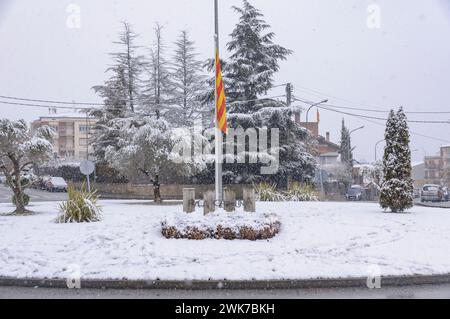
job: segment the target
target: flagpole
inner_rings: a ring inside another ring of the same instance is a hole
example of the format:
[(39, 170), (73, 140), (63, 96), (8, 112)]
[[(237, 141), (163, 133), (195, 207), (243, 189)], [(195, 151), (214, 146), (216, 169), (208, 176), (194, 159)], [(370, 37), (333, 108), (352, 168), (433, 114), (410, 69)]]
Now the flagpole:
[[(222, 144), (222, 132), (220, 131), (217, 113), (218, 112), (217, 103), (218, 96), (217, 95), (217, 61), (215, 61), (216, 74), (215, 79), (215, 142), (215, 196), (217, 201), (221, 202), (223, 194), (222, 171), (222, 151), (223, 153)], [(217, 54), (219, 51), (219, 31), (218, 8), (218, 0), (214, 0), (215, 4), (215, 34), (214, 38), (215, 42), (215, 59), (217, 60), (219, 55)]]

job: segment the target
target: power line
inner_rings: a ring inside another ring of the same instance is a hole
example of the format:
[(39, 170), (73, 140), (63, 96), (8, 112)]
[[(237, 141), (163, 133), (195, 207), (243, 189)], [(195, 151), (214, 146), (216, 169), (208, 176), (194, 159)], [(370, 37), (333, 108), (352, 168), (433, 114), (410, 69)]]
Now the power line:
[(64, 106), (44, 105), (33, 104), (23, 103), (18, 103), (14, 102), (0, 101), (1, 104), (11, 105), (20, 106), (34, 107), (47, 108), (65, 109), (76, 110), (88, 110), (97, 109), (95, 108), (90, 108), (74, 107)]
[[(346, 112), (333, 109), (327, 108), (327, 104), (322, 104), (321, 106), (316, 106), (319, 108), (334, 112), (352, 116), (352, 115), (356, 115), (356, 116), (365, 118), (370, 119), (386, 121), (388, 120), (387, 118), (383, 118), (365, 115)], [(432, 124), (450, 124), (450, 120), (444, 121), (437, 121), (417, 120), (408, 120), (409, 123), (413, 123)]]
[[(341, 98), (328, 94), (301, 86), (296, 85), (296, 88), (301, 87), (300, 91), (305, 91), (305, 89), (310, 91), (321, 97), (325, 97), (334, 98), (334, 99), (344, 101), (348, 103), (360, 106), (364, 106), (367, 108), (355, 107), (345, 106), (329, 104), (328, 106), (333, 107), (345, 109), (355, 110), (368, 112), (379, 113), (386, 113), (390, 111), (377, 106), (370, 106), (359, 103), (346, 99)], [(406, 114), (450, 114), (450, 111), (405, 111)]]
[(263, 98), (260, 98), (251, 100), (237, 101), (231, 102), (227, 104), (232, 105), (242, 103), (254, 102), (266, 100), (281, 98), (286, 97), (286, 95), (281, 95), (277, 96)]
[[(435, 137), (430, 136), (420, 133), (410, 130), (409, 129), (410, 134), (433, 140), (446, 143), (450, 143), (450, 141), (448, 140), (443, 139)], [(362, 120), (379, 126), (384, 128), (386, 126), (385, 125), (378, 122), (376, 122), (365, 117), (360, 116), (356, 114), (350, 114), (350, 113), (347, 115), (352, 116), (358, 118)], [(334, 110), (330, 110), (323, 107), (320, 108), (325, 109), (330, 111), (335, 112), (337, 112)]]
[(77, 105), (92, 106), (96, 105), (97, 106), (101, 106), (105, 104), (101, 103), (87, 103), (77, 102), (57, 101), (48, 100), (36, 99), (32, 99), (15, 97), (7, 96), (1, 96), (0, 94), (0, 98), (13, 100), (24, 101), (32, 102), (47, 103), (55, 104), (72, 105)]

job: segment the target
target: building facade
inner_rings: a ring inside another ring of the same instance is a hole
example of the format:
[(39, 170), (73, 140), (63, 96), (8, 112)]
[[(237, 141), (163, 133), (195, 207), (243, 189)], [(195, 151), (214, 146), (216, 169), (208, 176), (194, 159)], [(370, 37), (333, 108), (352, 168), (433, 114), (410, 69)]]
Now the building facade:
[(53, 128), (56, 133), (53, 145), (54, 147), (54, 153), (64, 160), (71, 160), (80, 161), (88, 158), (88, 154), (92, 152), (92, 150), (89, 144), (89, 140), (92, 128), (96, 121), (97, 120), (88, 118), (79, 113), (69, 114), (57, 114), (55, 113), (48, 116), (42, 117), (32, 123), (31, 128), (34, 130), (42, 126), (47, 125)]
[(431, 156), (426, 156), (424, 159), (424, 171), (425, 175), (424, 182), (430, 184), (435, 184), (450, 185), (450, 145), (448, 146), (444, 146), (440, 148), (439, 155)]

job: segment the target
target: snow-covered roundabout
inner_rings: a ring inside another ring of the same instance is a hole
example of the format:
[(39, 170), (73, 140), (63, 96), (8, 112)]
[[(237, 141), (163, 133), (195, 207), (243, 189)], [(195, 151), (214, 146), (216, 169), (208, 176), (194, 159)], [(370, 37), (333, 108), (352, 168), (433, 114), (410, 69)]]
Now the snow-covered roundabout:
[[(276, 214), (280, 219), (282, 227), (279, 234), (272, 239), (255, 241), (241, 240), (207, 239), (196, 241), (184, 239), (165, 239), (161, 232), (161, 221), (174, 219), (181, 214), (182, 207), (168, 203), (163, 206), (156, 206), (147, 201), (100, 201), (103, 208), (103, 218), (101, 222), (86, 224), (57, 224), (53, 222), (58, 212), (58, 203), (35, 203), (29, 208), (37, 214), (23, 217), (0, 216), (0, 276), (24, 278), (67, 278), (69, 270), (76, 264), (84, 279), (175, 280), (250, 280), (366, 277), (377, 266), (382, 276), (422, 274), (450, 274), (450, 214), (448, 210), (415, 206), (408, 214), (384, 214), (377, 204), (361, 203), (327, 203), (315, 202), (257, 203), (257, 211), (261, 214)], [(0, 214), (14, 210), (10, 204), (0, 204)]]

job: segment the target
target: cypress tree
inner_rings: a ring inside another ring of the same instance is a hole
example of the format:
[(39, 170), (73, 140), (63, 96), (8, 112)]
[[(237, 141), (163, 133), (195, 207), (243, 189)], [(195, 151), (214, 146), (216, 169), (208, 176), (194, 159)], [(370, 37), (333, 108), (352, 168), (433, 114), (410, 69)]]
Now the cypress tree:
[(405, 211), (413, 206), (413, 181), (411, 175), (412, 170), (411, 161), (411, 153), (409, 145), (410, 140), (407, 119), (402, 107), (396, 114), (392, 110), (387, 121), (385, 134), (386, 144), (383, 160), (383, 166), (384, 180), (382, 184), (380, 199), (380, 204), (383, 209), (390, 209), (393, 213)]

